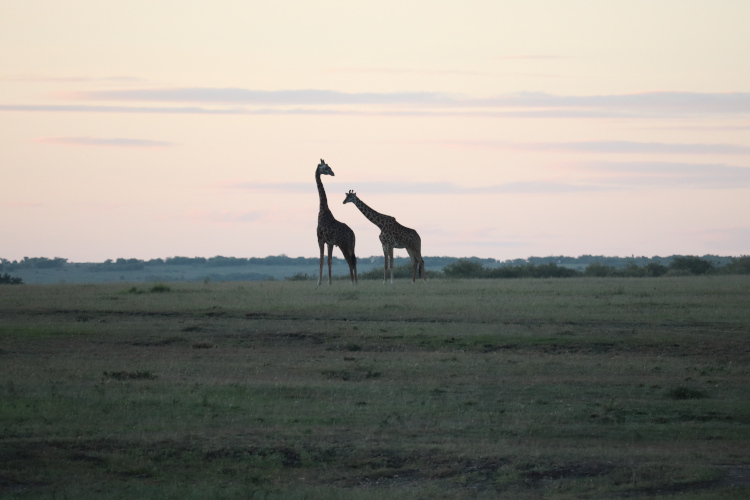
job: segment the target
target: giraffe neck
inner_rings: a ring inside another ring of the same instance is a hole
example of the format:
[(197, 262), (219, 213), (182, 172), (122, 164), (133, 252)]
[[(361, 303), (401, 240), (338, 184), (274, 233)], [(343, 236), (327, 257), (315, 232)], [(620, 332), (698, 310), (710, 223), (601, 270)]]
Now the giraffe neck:
[(320, 173), (316, 171), (316, 182), (318, 190), (320, 202), (320, 206), (319, 211), (321, 213), (326, 212), (330, 212), (328, 207), (326, 194), (321, 179)]
[(386, 223), (394, 220), (394, 218), (380, 213), (374, 210), (367, 205), (363, 202), (356, 196), (354, 202), (357, 207), (365, 217), (377, 226), (382, 228)]

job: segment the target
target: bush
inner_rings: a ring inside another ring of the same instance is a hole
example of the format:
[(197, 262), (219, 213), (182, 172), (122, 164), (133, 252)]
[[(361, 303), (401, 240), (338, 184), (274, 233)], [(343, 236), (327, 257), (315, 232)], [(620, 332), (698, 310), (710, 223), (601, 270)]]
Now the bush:
[(671, 270), (682, 271), (687, 271), (695, 275), (704, 274), (713, 268), (713, 266), (710, 262), (695, 256), (678, 256), (670, 263), (669, 267)]
[(629, 262), (623, 269), (619, 269), (615, 271), (613, 275), (620, 277), (643, 277), (647, 276), (647, 272), (645, 267), (639, 266), (633, 262)]
[(584, 272), (584, 276), (591, 277), (604, 277), (612, 275), (616, 268), (609, 266), (596, 262), (589, 264), (589, 265)]
[(694, 399), (698, 399), (707, 398), (708, 394), (703, 391), (680, 386), (670, 390), (666, 394), (667, 398), (678, 400)]
[(285, 277), (284, 279), (290, 281), (305, 281), (315, 279), (311, 276), (310, 276), (306, 273), (299, 272), (295, 274), (294, 275)]
[(7, 284), (12, 285), (23, 284), (23, 282), (22, 278), (18, 277), (14, 277), (8, 274), (8, 273), (4, 273), (6, 274), (0, 275), (0, 284)]
[[(453, 278), (486, 278), (486, 270), (480, 262), (463, 259), (459, 259), (443, 268), (443, 273), (446, 277)], [(412, 268), (410, 264), (408, 268)]]
[(454, 278), (558, 278), (571, 277), (581, 275), (578, 271), (566, 267), (558, 266), (554, 263), (519, 265), (521, 266), (507, 266), (495, 268), (484, 268), (481, 263), (471, 260), (458, 259), (459, 260), (444, 267), (443, 272), (446, 277)]
[[(413, 268), (412, 263), (408, 262), (400, 266), (394, 265), (393, 272), (394, 279), (411, 279), (413, 275)], [(358, 273), (358, 279), (373, 280), (383, 279), (383, 272), (384, 268), (380, 266), (377, 266), (366, 272)], [(430, 272), (426, 272), (427, 276), (432, 279), (440, 277), (440, 273)], [(349, 279), (349, 275), (347, 274), (340, 277), (342, 279)], [(387, 279), (390, 279), (390, 268), (387, 274)], [(419, 271), (417, 277), (419, 280)]]
[(544, 278), (561, 278), (578, 276), (580, 273), (574, 269), (558, 266), (552, 262), (548, 264), (544, 264), (537, 266), (532, 265), (530, 266), (520, 266), (523, 268), (527, 268), (529, 277)]
[(724, 269), (724, 272), (728, 274), (750, 274), (750, 256), (743, 255), (739, 257), (733, 257), (731, 263), (727, 264)]
[(666, 274), (669, 268), (659, 263), (653, 262), (647, 265), (645, 269), (646, 269), (646, 275), (652, 277), (657, 277), (662, 276)]
[(158, 284), (153, 286), (150, 290), (150, 292), (155, 293), (159, 293), (170, 292), (171, 290), (172, 289), (168, 286), (163, 284)]
[(199, 265), (206, 264), (207, 260), (206, 258), (200, 257), (189, 258), (189, 257), (176, 256), (174, 257), (169, 257), (165, 260), (165, 264), (170, 265)]

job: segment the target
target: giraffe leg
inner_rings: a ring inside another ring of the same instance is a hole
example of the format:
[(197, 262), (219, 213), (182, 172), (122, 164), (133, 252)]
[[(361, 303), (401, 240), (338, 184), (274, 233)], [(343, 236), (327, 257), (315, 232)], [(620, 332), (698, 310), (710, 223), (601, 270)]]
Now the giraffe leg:
[(328, 285), (332, 285), (331, 271), (332, 263), (333, 244), (328, 244)]
[(419, 250), (415, 250), (415, 255), (419, 270), (424, 281), (425, 283), (426, 281), (426, 275), (424, 265), (424, 260)]
[(409, 255), (412, 265), (413, 269), (413, 273), (412, 284), (414, 284), (416, 279), (417, 272), (418, 266), (418, 262), (416, 258), (413, 250), (409, 248), (406, 248), (407, 252)]
[(393, 269), (394, 263), (393, 251), (393, 247), (389, 247), (390, 270), (391, 285), (392, 284), (394, 283), (394, 273)]
[(383, 284), (387, 284), (388, 263), (388, 250), (386, 246), (384, 244), (383, 248), (384, 252), (384, 279)]
[(317, 285), (320, 286), (322, 281), (322, 276), (324, 260), (324, 242), (321, 240), (319, 240), (320, 253), (319, 272), (319, 277)]
[(350, 253), (346, 253), (342, 251), (349, 268), (351, 284), (356, 285), (357, 284), (356, 265), (356, 257), (353, 251)]
[(351, 267), (350, 271), (353, 275), (353, 284), (356, 285), (358, 284), (357, 269), (357, 259), (353, 249), (352, 248), (351, 259)]

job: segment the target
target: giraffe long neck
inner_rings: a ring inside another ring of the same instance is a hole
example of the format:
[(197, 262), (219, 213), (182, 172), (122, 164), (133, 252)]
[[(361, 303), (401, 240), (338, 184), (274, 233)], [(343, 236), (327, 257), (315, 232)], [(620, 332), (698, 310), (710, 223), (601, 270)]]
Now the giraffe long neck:
[(357, 207), (365, 217), (377, 226), (382, 228), (387, 222), (395, 220), (394, 218), (380, 213), (374, 210), (367, 205), (363, 202), (356, 196), (354, 202)]
[(326, 194), (321, 180), (321, 176), (319, 172), (316, 172), (316, 182), (319, 194), (320, 204), (319, 212), (330, 212), (328, 207)]

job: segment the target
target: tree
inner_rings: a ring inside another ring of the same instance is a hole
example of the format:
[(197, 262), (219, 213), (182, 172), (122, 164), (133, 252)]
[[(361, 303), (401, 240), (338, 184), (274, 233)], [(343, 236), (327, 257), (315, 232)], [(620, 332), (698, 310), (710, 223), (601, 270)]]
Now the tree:
[(688, 271), (692, 274), (698, 275), (703, 274), (714, 268), (710, 262), (695, 256), (678, 256), (670, 263), (669, 268), (675, 270)]

